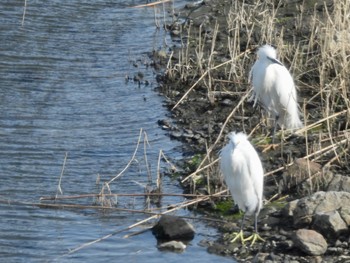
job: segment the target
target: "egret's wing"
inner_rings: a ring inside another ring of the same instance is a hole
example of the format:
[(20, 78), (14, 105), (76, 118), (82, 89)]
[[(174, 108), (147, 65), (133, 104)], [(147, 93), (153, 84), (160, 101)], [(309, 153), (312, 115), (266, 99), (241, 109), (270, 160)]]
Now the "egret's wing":
[(245, 202), (245, 198), (241, 192), (246, 188), (246, 181), (244, 177), (243, 178), (244, 172), (244, 161), (245, 163), (244, 157), (236, 147), (234, 150), (233, 145), (229, 144), (222, 149), (221, 156), (220, 164), (222, 173), (224, 177), (226, 184), (233, 198), (235, 203), (238, 205), (241, 210), (246, 211), (245, 206), (246, 208)]
[(251, 191), (250, 195), (254, 195), (255, 199), (254, 199), (250, 202), (252, 202), (251, 212), (259, 211), (261, 207), (263, 190), (263, 179), (264, 175), (262, 165), (259, 157), (256, 151), (250, 143), (248, 143), (250, 144), (245, 146), (245, 153), (247, 162), (246, 166), (248, 171), (249, 177), (249, 182), (252, 184)]
[(278, 97), (278, 105), (275, 106), (281, 117), (280, 119), (285, 126), (292, 129), (301, 127), (303, 126), (300, 120), (299, 115), (299, 110), (297, 101), (297, 97), (296, 90), (293, 79), (291, 75), (288, 70), (284, 66), (280, 66), (276, 64), (275, 68), (276, 74), (275, 87)]

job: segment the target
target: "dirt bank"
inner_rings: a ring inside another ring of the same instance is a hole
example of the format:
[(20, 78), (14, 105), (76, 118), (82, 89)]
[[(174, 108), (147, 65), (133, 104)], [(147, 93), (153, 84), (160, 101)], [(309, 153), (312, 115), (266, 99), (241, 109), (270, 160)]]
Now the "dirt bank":
[[(231, 131), (245, 131), (259, 152), (265, 171), (265, 206), (260, 215), (260, 231), (266, 242), (249, 247), (230, 242), (226, 234), (236, 230), (239, 216), (231, 210), (231, 197), (224, 197), (200, 204), (196, 208), (209, 215), (227, 219), (229, 223), (216, 225), (223, 233), (223, 237), (207, 247), (210, 252), (230, 256), (240, 261), (273, 262), (288, 261), (299, 262), (344, 262), (349, 254), (348, 236), (328, 241), (328, 249), (324, 255), (317, 256), (309, 255), (293, 245), (292, 236), (296, 228), (283, 209), (288, 202), (321, 190), (326, 190), (327, 178), (326, 173), (348, 175), (348, 119), (350, 71), (347, 59), (350, 41), (346, 41), (349, 23), (340, 17), (350, 9), (337, 1), (314, 1), (306, 4), (302, 1), (265, 1), (257, 3), (253, 1), (234, 1), (212, 0), (189, 5), (177, 11), (175, 23), (167, 25), (176, 46), (171, 48), (166, 58), (161, 54), (154, 54), (155, 63), (166, 71), (158, 76), (159, 90), (167, 99), (167, 105), (171, 113), (170, 120), (160, 120), (159, 124), (169, 131), (169, 136), (184, 142), (185, 152), (184, 161), (178, 164), (184, 169), (179, 176), (185, 191), (207, 194), (217, 192), (225, 188), (218, 170), (217, 154), (226, 141), (226, 134)], [(278, 148), (266, 150), (266, 144), (271, 142), (271, 131), (273, 124), (262, 110), (253, 108), (248, 99), (251, 87), (248, 82), (249, 71), (254, 61), (256, 47), (266, 43), (276, 46), (280, 60), (290, 69), (298, 88), (299, 102), (306, 127), (295, 134), (279, 132), (277, 136), (279, 144)], [(247, 232), (252, 231), (251, 223), (247, 223)]]

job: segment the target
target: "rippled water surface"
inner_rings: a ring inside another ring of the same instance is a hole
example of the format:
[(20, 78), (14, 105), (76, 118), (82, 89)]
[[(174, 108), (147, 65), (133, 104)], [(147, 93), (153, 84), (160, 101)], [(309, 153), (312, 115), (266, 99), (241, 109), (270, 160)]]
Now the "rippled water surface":
[[(164, 46), (164, 33), (155, 29), (153, 8), (129, 8), (147, 2), (140, 0), (97, 1), (77, 0), (27, 1), (23, 26), (22, 21), (25, 1), (2, 0), (0, 4), (0, 207), (0, 262), (122, 262), (178, 262), (183, 259), (192, 262), (212, 262), (216, 260), (224, 261), (229, 260), (209, 254), (198, 243), (204, 238), (214, 237), (215, 231), (193, 220), (198, 233), (185, 252), (181, 254), (157, 251), (155, 239), (150, 232), (124, 239), (125, 234), (141, 230), (136, 228), (112, 236), (68, 255), (68, 251), (130, 226), (148, 216), (126, 212), (76, 208), (68, 209), (43, 208), (36, 205), (42, 196), (54, 196), (57, 192), (57, 187), (66, 155), (61, 187), (64, 195), (77, 195), (98, 193), (102, 182), (110, 180), (126, 166), (134, 152), (141, 128), (149, 143), (145, 145), (142, 138), (135, 160), (121, 177), (109, 185), (113, 193), (142, 193), (148, 181), (147, 162), (154, 183), (159, 150), (174, 159), (182, 157), (176, 149), (180, 144), (170, 140), (157, 124), (157, 119), (165, 119), (166, 111), (162, 104), (163, 99), (155, 91), (154, 71), (147, 66), (149, 60), (145, 53)], [(118, 208), (139, 209), (144, 208), (144, 198), (118, 198)], [(175, 181), (164, 178), (164, 193), (181, 193)], [(141, 71), (145, 78), (140, 85), (132, 81), (126, 82), (125, 76), (133, 76)], [(94, 205), (93, 198), (70, 200), (70, 204)], [(174, 197), (164, 200), (163, 205), (184, 201)], [(166, 10), (171, 11), (174, 4), (168, 4)], [(163, 11), (156, 14), (163, 19)], [(151, 84), (145, 86), (145, 79)], [(99, 176), (100, 184), (95, 183)], [(175, 6), (184, 3), (175, 2)], [(180, 210), (180, 214), (188, 213)]]

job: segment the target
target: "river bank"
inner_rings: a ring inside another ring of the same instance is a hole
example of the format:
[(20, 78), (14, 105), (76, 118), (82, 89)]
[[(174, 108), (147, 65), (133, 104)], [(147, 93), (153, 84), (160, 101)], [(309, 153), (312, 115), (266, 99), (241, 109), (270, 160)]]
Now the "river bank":
[[(259, 230), (265, 241), (251, 247), (229, 242), (229, 233), (236, 231), (240, 221), (240, 215), (232, 209), (231, 197), (227, 196), (202, 203), (194, 208), (209, 216), (224, 219), (228, 223), (215, 225), (223, 232), (222, 238), (208, 245), (208, 252), (229, 256), (243, 262), (344, 262), (350, 259), (348, 227), (350, 223), (345, 212), (339, 214), (346, 226), (338, 230), (324, 218), (318, 224), (316, 219), (322, 215), (337, 210), (347, 211), (345, 207), (333, 200), (347, 200), (348, 182), (348, 143), (349, 73), (348, 54), (350, 38), (347, 32), (349, 21), (344, 17), (350, 6), (339, 1), (316, 1), (309, 5), (302, 2), (288, 1), (281, 3), (270, 1), (256, 3), (252, 1), (237, 2), (212, 0), (189, 5), (176, 12), (177, 20), (167, 26), (176, 44), (166, 56), (155, 56), (155, 61), (165, 69), (165, 73), (158, 76), (159, 90), (167, 99), (167, 106), (171, 114), (168, 119), (159, 121), (160, 125), (169, 132), (169, 136), (183, 142), (185, 153), (184, 160), (177, 165), (183, 169), (177, 175), (186, 192), (201, 194), (212, 194), (225, 188), (218, 169), (218, 152), (226, 142), (226, 135), (231, 131), (243, 131), (250, 135), (250, 139), (258, 151), (265, 170), (264, 207), (259, 216)], [(249, 70), (254, 62), (256, 47), (266, 43), (273, 44), (278, 49), (278, 57), (290, 70), (298, 87), (299, 101), (305, 127), (294, 134), (278, 132), (278, 147), (273, 149), (265, 148), (271, 141), (271, 130), (273, 125), (262, 109), (254, 109), (248, 100), (251, 87), (248, 81)], [(307, 222), (300, 220), (305, 214), (300, 207), (312, 207), (309, 196), (321, 200), (325, 200), (332, 210), (310, 210)], [(313, 230), (307, 236), (322, 233), (318, 240), (315, 236), (317, 248), (312, 248), (297, 230)], [(253, 231), (250, 220), (246, 225), (247, 232)], [(326, 191), (337, 198), (331, 198), (322, 191)], [(329, 231), (334, 235), (328, 236)]]

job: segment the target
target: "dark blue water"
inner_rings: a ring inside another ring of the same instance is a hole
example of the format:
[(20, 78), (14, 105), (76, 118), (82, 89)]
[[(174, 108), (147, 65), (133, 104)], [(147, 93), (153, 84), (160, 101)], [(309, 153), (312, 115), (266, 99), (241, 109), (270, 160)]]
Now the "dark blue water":
[[(61, 186), (64, 195), (77, 195), (98, 193), (103, 182), (108, 181), (122, 171), (133, 155), (141, 129), (142, 138), (135, 158), (128, 169), (109, 186), (112, 193), (143, 193), (151, 175), (154, 184), (157, 172), (158, 155), (160, 150), (173, 159), (181, 158), (178, 142), (170, 140), (157, 124), (157, 120), (166, 118), (166, 110), (162, 105), (164, 99), (155, 92), (154, 70), (148, 66), (150, 60), (145, 53), (164, 48), (166, 34), (154, 26), (154, 8), (130, 8), (146, 1), (102, 1), (72, 0), (28, 1), (23, 26), (24, 1), (4, 1), (0, 3), (0, 213), (0, 262), (104, 262), (108, 261), (119, 262), (156, 262), (188, 260), (192, 262), (210, 262), (227, 259), (208, 254), (205, 249), (197, 244), (204, 238), (215, 238), (216, 232), (197, 221), (191, 222), (198, 228), (198, 234), (183, 254), (157, 251), (156, 241), (150, 232), (125, 239), (124, 235), (141, 229), (137, 228), (126, 231), (67, 255), (68, 251), (131, 225), (148, 217), (147, 215), (127, 212), (74, 208), (70, 209), (42, 208), (32, 204), (40, 203), (40, 196), (55, 196), (66, 153), (67, 155)], [(116, 207), (143, 210), (145, 205), (144, 198), (120, 197)], [(165, 178), (163, 183), (164, 193), (182, 193), (175, 181)], [(149, 85), (125, 81), (125, 76), (133, 76), (139, 72), (143, 74)], [(72, 204), (94, 205), (94, 198), (70, 200)], [(181, 197), (172, 197), (163, 199), (163, 206), (184, 201)], [(182, 2), (165, 5), (165, 15), (169, 20), (167, 13)], [(163, 22), (163, 6), (156, 16)], [(184, 209), (174, 214), (189, 214)], [(162, 162), (161, 169), (167, 169), (167, 165)], [(94, 183), (100, 177), (100, 184)]]

